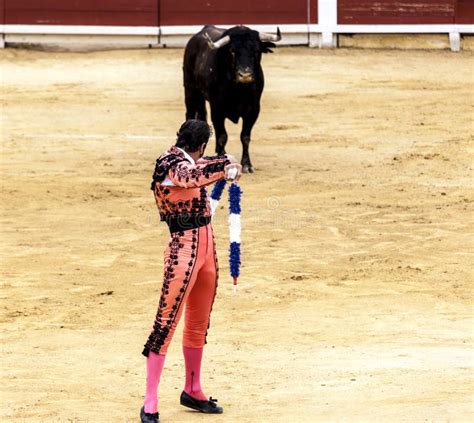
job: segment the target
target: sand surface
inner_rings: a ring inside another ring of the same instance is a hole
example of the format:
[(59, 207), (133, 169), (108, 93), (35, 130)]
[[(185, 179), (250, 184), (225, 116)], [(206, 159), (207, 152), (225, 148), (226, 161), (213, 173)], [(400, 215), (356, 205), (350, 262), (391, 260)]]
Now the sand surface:
[[(221, 275), (206, 348), (203, 375), (204, 392), (218, 399), (226, 413), (221, 416), (198, 415), (178, 405), (184, 381), (180, 326), (169, 351), (161, 385), (160, 408), (162, 422), (370, 422), (473, 421), (472, 314), (473, 193), (472, 176), (474, 56), (471, 52), (423, 51), (318, 50), (282, 48), (263, 59), (266, 78), (261, 114), (253, 133), (251, 156), (257, 172), (243, 177), (243, 262), (239, 293), (234, 295), (228, 274), (226, 209), (220, 210), (215, 222)], [(156, 313), (162, 277), (163, 250), (168, 237), (167, 229), (159, 220), (149, 185), (155, 158), (171, 144), (184, 117), (181, 69), (182, 50), (142, 50), (82, 53), (7, 50), (0, 51), (2, 87), (1, 197), (2, 269), (1, 314), (2, 346), (1, 421), (137, 422), (145, 387), (145, 358), (140, 354)], [(227, 151), (240, 157), (239, 127), (228, 122), (230, 137)]]

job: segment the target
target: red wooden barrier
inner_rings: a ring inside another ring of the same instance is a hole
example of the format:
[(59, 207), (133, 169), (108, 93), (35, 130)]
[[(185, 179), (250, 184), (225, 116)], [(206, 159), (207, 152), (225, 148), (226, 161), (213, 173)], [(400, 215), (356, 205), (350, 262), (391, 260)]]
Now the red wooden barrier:
[[(338, 0), (338, 24), (450, 24), (454, 23), (456, 4), (457, 0)], [(469, 3), (473, 0), (464, 0)]]
[(455, 23), (460, 24), (474, 24), (474, 0), (458, 0), (457, 3), (455, 18)]
[(246, 23), (265, 24), (296, 24), (317, 23), (317, 0), (242, 0), (238, 3), (232, 0), (74, 0), (0, 0), (5, 6), (5, 21), (9, 24), (86, 25), (150, 26), (171, 25), (235, 24)]
[[(308, 22), (308, 0), (241, 0), (237, 1), (233, 0), (160, 0), (160, 24), (164, 26), (169, 25), (237, 24), (304, 24)], [(317, 0), (312, 1), (317, 7)]]
[(158, 10), (158, 0), (38, 0), (5, 0), (5, 23), (10, 24), (81, 25), (152, 26), (158, 26), (159, 21)]
[[(237, 3), (233, 0), (44, 0), (0, 0), (0, 24), (91, 25), (142, 26), (225, 24), (295, 24), (318, 23), (317, 0), (241, 0)], [(338, 23), (346, 24), (474, 24), (474, 0), (338, 0)]]

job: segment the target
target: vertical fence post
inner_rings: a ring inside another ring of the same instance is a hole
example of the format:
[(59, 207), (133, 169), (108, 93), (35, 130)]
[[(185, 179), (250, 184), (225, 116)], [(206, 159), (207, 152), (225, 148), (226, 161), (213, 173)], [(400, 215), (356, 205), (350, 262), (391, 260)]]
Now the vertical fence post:
[(458, 32), (450, 32), (449, 35), (449, 39), (450, 47), (451, 51), (455, 52), (459, 52), (461, 48), (461, 42), (460, 33)]
[(318, 0), (318, 23), (321, 28), (321, 35), (319, 43), (319, 48), (332, 48), (337, 47), (337, 34), (335, 33), (337, 24), (337, 16), (338, 0)]

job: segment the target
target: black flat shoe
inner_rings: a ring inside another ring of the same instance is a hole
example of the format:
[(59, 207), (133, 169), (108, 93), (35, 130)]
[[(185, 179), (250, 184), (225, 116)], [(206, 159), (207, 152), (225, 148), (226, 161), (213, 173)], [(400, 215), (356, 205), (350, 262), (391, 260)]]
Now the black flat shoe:
[(144, 406), (141, 407), (140, 413), (141, 423), (160, 423), (159, 417), (159, 413), (146, 413), (144, 410)]
[(189, 395), (184, 391), (182, 391), (180, 399), (180, 404), (186, 407), (205, 413), (215, 414), (219, 414), (223, 413), (223, 408), (217, 405), (216, 403), (218, 400), (211, 397), (207, 400), (198, 400), (194, 398)]

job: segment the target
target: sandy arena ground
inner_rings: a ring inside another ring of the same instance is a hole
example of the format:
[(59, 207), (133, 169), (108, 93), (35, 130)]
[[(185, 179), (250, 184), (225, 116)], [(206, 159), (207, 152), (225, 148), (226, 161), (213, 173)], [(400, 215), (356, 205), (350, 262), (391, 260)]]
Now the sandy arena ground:
[[(243, 176), (243, 263), (239, 294), (234, 296), (228, 274), (226, 209), (220, 210), (215, 223), (222, 272), (205, 354), (203, 382), (207, 394), (218, 398), (226, 413), (221, 416), (198, 415), (178, 405), (183, 382), (180, 326), (169, 352), (161, 386), (160, 409), (162, 422), (457, 422), (473, 420), (472, 217), (472, 169), (474, 58), (471, 52), (425, 51), (316, 50), (280, 48), (263, 58), (267, 84), (251, 147), (256, 173)], [(142, 50), (84, 53), (7, 50), (0, 51), (3, 102), (2, 123), (2, 352), (1, 421), (94, 422), (137, 422), (145, 387), (145, 358), (140, 354), (154, 319), (161, 285), (163, 250), (168, 237), (167, 228), (159, 221), (149, 184), (156, 157), (171, 144), (184, 115), (181, 69), (182, 50)], [(229, 152), (241, 157), (238, 127), (230, 124)]]

